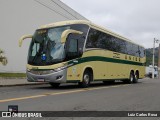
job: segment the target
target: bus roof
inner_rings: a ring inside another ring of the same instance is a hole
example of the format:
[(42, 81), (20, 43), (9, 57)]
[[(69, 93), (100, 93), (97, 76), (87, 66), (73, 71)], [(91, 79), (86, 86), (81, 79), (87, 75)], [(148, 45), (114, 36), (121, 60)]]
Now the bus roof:
[(84, 20), (68, 20), (70, 21), (65, 21), (57, 22), (41, 26), (40, 29), (42, 29), (54, 27), (67, 25), (76, 24), (85, 24), (91, 27), (92, 28), (96, 29), (100, 31), (104, 32), (117, 37), (121, 39), (132, 43), (140, 46), (143, 47), (143, 46), (136, 43), (122, 36), (107, 29), (101, 26), (99, 26), (95, 24), (90, 21)]

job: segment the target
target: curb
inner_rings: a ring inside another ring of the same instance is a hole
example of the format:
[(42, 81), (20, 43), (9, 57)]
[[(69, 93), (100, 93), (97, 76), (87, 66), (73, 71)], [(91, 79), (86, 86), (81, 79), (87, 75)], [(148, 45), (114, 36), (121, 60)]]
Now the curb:
[(0, 79), (28, 79), (25, 77), (0, 77)]
[(16, 86), (14, 87), (19, 86), (25, 86), (34, 85), (38, 85), (49, 84), (47, 83), (26, 83), (22, 84), (17, 84), (5, 85), (0, 85), (0, 87), (13, 87)]

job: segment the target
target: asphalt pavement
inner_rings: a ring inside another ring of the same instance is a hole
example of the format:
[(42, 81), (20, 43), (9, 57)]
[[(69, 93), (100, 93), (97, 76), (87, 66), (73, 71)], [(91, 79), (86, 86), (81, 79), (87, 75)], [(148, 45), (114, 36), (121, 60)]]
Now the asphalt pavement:
[(0, 87), (5, 87), (16, 86), (20, 86), (31, 85), (44, 84), (46, 83), (29, 82), (28, 82), (26, 78), (0, 78)]
[[(160, 87), (160, 79), (142, 79), (136, 84), (125, 84), (121, 82), (116, 82), (115, 84), (105, 85), (102, 82), (94, 83), (88, 88), (79, 88), (77, 84), (66, 84), (62, 85), (58, 88), (53, 88), (47, 84), (38, 85), (16, 86), (4, 87), (0, 87), (0, 111), (8, 111), (8, 105), (18, 105), (19, 111), (160, 111), (160, 93), (159, 95)], [(115, 118), (119, 120), (126, 120), (130, 119), (137, 120), (137, 118)], [(85, 119), (107, 119), (112, 120), (113, 118), (95, 118), (91, 117)], [(145, 118), (145, 120), (160, 120), (159, 118)], [(72, 118), (65, 118), (68, 119), (74, 119)], [(144, 119), (143, 117), (138, 119)], [(73, 118), (76, 119), (81, 119), (79, 118)], [(56, 119), (60, 118), (53, 118)]]

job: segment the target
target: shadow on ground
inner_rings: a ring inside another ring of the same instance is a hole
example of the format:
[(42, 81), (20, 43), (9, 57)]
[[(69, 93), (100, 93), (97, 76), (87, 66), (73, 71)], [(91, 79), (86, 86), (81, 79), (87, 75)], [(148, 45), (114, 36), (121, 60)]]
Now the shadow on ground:
[[(77, 89), (81, 89), (81, 87), (77, 84), (79, 83), (66, 83), (68, 84), (64, 83), (66, 84), (61, 84), (59, 87), (55, 88), (51, 86), (49, 85), (51, 84), (47, 84), (42, 86), (35, 86), (30, 89), (39, 89), (54, 90), (70, 90)], [(116, 81), (115, 83), (109, 83), (105, 84), (102, 82), (93, 82), (91, 83), (89, 88), (94, 88), (98, 87), (111, 86), (124, 85), (126, 84), (120, 81)], [(139, 82), (136, 84), (140, 84), (143, 82)]]

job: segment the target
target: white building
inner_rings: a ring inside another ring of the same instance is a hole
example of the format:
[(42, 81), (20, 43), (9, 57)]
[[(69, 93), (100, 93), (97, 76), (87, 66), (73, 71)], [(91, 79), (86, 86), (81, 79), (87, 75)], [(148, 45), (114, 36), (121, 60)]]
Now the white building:
[(7, 66), (0, 66), (0, 72), (25, 72), (25, 66), (27, 62), (27, 54), (29, 46), (30, 40), (27, 41), (27, 40), (23, 42), (23, 44), (21, 48), (18, 47), (18, 41), (21, 36), (25, 34), (33, 34), (35, 30), (35, 29), (39, 28), (39, 26), (50, 23), (66, 20), (72, 20), (77, 19), (86, 20), (86, 18), (82, 16), (66, 5), (59, 0), (0, 0), (0, 48), (4, 50), (5, 52), (6, 57), (8, 58), (8, 62)]

